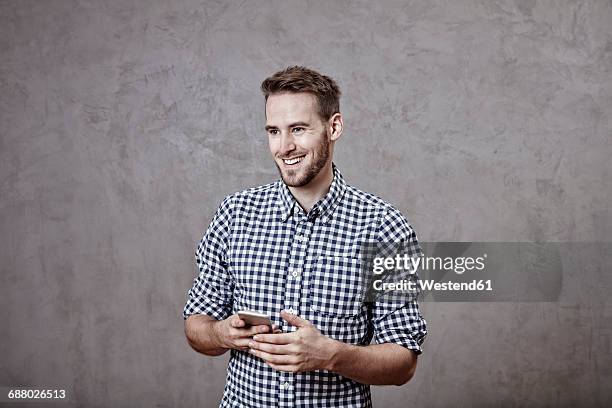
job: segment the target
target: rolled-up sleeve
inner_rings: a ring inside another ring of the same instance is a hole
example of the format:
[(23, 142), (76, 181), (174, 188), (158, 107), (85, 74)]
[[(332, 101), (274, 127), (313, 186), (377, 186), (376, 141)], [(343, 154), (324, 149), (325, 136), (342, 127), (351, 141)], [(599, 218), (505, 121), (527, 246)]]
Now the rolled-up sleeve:
[(231, 315), (232, 307), (234, 282), (228, 270), (227, 249), (232, 227), (232, 196), (228, 196), (223, 201), (216, 213), (204, 236), (197, 246), (195, 257), (198, 274), (195, 278), (193, 285), (187, 294), (186, 303), (183, 310), (183, 319), (195, 314), (206, 314), (218, 320), (223, 320)]
[(427, 334), (426, 321), (420, 313), (418, 305), (415, 301), (409, 301), (403, 304), (391, 303), (377, 303), (374, 308), (373, 313), (374, 337), (374, 342), (378, 344), (387, 343), (393, 343), (398, 344), (412, 350), (417, 354), (422, 354), (422, 348), (421, 347)]
[[(382, 297), (375, 302), (372, 307), (372, 323), (374, 331), (374, 342), (378, 344), (385, 343), (395, 343), (412, 350), (417, 354), (422, 354), (422, 345), (427, 334), (427, 324), (420, 312), (417, 301), (413, 299), (386, 299)], [(412, 257), (420, 257), (422, 252), (415, 232), (408, 222), (398, 210), (391, 208), (384, 217), (379, 228), (378, 238), (380, 243), (386, 244), (393, 243), (400, 243), (404, 253)], [(418, 279), (416, 271), (413, 278)]]

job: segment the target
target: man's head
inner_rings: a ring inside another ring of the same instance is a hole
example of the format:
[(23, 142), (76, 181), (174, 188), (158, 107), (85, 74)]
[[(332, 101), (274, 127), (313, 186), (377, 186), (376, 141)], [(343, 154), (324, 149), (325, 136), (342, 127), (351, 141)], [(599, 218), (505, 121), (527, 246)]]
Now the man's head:
[(317, 109), (320, 116), (323, 121), (329, 120), (333, 114), (340, 112), (339, 105), (341, 93), (339, 88), (333, 79), (308, 68), (299, 66), (292, 66), (277, 72), (263, 81), (261, 86), (266, 102), (271, 95), (283, 93), (311, 93), (316, 99), (318, 104)]
[(307, 68), (295, 66), (278, 72), (263, 81), (261, 88), (266, 100), (266, 129), (268, 136), (270, 150), (284, 182), (291, 187), (304, 187), (320, 181), (331, 175), (331, 164), (333, 153), (333, 145), (342, 133), (342, 119), (339, 109), (340, 90), (334, 80)]

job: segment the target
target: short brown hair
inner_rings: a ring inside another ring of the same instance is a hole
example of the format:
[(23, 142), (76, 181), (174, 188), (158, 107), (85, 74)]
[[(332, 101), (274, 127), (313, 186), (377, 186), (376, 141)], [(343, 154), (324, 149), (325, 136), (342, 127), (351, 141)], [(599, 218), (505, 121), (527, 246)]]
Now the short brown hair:
[(341, 93), (339, 88), (335, 81), (331, 78), (315, 71), (302, 66), (290, 66), (283, 70), (277, 72), (263, 81), (261, 85), (261, 89), (265, 97), (266, 102), (270, 95), (287, 92), (292, 93), (298, 93), (305, 92), (313, 94), (318, 102), (319, 114), (324, 121), (328, 120), (332, 115), (339, 112), (339, 104)]

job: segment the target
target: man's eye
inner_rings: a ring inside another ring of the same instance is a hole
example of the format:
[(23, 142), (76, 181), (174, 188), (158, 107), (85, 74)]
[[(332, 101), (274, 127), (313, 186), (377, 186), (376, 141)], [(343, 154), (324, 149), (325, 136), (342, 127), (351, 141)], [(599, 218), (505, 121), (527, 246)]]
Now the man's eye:
[(305, 129), (302, 127), (294, 127), (293, 129), (292, 127), (292, 132), (295, 133), (300, 133), (304, 131)]
[(272, 135), (276, 135), (278, 134), (278, 130), (276, 129), (270, 129), (269, 131), (268, 129), (268, 134)]

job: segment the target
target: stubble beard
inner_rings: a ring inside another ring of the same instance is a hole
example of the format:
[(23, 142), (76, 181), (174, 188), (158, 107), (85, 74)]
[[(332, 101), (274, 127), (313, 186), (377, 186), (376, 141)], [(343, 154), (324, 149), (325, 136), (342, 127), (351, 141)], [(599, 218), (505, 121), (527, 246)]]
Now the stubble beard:
[(285, 174), (275, 160), (275, 163), (280, 175), (286, 185), (290, 187), (302, 187), (308, 184), (317, 176), (327, 163), (329, 158), (329, 147), (330, 143), (326, 133), (323, 138), (323, 141), (315, 151), (314, 158), (315, 156), (315, 161), (310, 166), (303, 170), (301, 175), (297, 170), (287, 170)]

